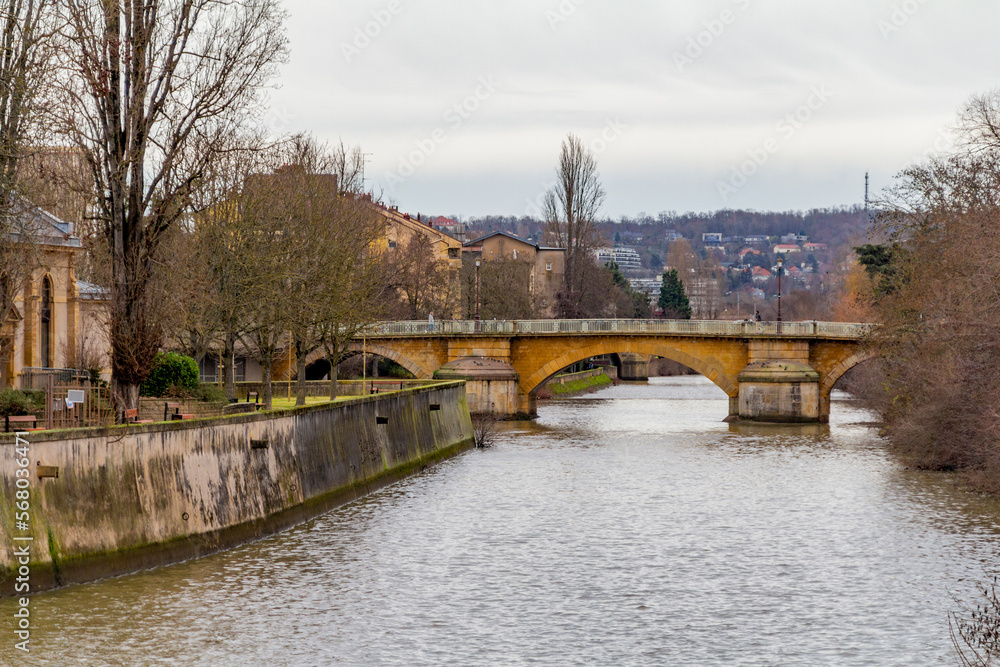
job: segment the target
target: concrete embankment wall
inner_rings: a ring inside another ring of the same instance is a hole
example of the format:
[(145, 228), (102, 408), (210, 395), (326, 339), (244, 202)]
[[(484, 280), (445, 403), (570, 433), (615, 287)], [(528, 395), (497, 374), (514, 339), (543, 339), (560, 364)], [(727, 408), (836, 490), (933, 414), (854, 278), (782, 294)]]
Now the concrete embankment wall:
[[(380, 391), (394, 391), (423, 385), (427, 384), (427, 379), (369, 378), (365, 380), (339, 380), (337, 384), (337, 391), (340, 396), (362, 395), (371, 393), (373, 389)], [(255, 391), (261, 396), (263, 395), (263, 382), (238, 382), (234, 384), (235, 396), (242, 401), (246, 400), (248, 392)], [(294, 397), (296, 390), (296, 381), (272, 381), (272, 394), (276, 397)], [(307, 396), (329, 396), (329, 388), (330, 384), (328, 380), (312, 380), (305, 383)]]
[[(317, 405), (275, 412), (134, 426), (27, 433), (30, 491), (27, 532), (15, 522), (15, 480), (19, 457), (12, 436), (0, 443), (0, 521), (3, 549), (0, 553), (0, 596), (12, 595), (18, 568), (13, 548), (31, 544), (30, 584), (33, 591), (110, 576), (198, 556), (264, 536), (314, 516), (472, 445), (472, 427), (462, 382), (451, 382), (389, 394), (365, 397), (335, 405)], [(37, 478), (44, 466), (58, 466), (58, 478)]]

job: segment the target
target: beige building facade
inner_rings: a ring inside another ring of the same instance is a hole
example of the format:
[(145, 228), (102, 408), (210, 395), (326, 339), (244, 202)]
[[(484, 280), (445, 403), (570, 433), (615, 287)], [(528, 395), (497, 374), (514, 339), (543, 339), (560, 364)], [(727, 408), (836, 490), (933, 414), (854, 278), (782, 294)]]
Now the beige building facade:
[(499, 231), (487, 235), (466, 244), (466, 249), (479, 254), (483, 261), (496, 261), (502, 259), (524, 260), (533, 266), (529, 288), (538, 306), (540, 315), (547, 318), (555, 316), (557, 294), (563, 283), (565, 268), (565, 249), (537, 245), (507, 232)]

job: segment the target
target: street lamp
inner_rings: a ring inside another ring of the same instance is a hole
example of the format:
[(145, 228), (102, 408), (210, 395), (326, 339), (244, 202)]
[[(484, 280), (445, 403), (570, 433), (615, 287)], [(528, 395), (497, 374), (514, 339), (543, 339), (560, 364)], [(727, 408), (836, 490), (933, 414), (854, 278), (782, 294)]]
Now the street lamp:
[(480, 313), (480, 273), (481, 259), (477, 258), (475, 261), (476, 275), (476, 307), (475, 311), (476, 331), (479, 327)]
[(777, 306), (777, 313), (778, 333), (781, 333), (781, 324), (782, 320), (781, 313), (781, 279), (783, 271), (783, 257), (779, 256), (777, 259), (778, 285)]

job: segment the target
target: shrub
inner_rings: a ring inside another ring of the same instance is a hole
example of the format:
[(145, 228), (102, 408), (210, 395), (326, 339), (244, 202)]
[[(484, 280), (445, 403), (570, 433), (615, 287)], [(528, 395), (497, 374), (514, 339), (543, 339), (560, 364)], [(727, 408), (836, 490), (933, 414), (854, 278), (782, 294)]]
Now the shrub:
[(196, 390), (199, 382), (199, 371), (197, 363), (193, 358), (173, 352), (159, 352), (155, 359), (149, 376), (142, 384), (140, 388), (140, 395), (157, 397), (166, 395), (167, 391), (173, 387), (185, 390)]
[(27, 392), (9, 388), (0, 390), (0, 417), (29, 414), (44, 410), (45, 397), (44, 392), (31, 391)]
[(200, 401), (209, 402), (226, 402), (227, 398), (223, 389), (217, 385), (212, 383), (201, 383), (192, 393), (192, 397)]
[(183, 400), (191, 399), (206, 402), (228, 402), (225, 393), (219, 386), (212, 383), (200, 383), (194, 389), (173, 385), (167, 388), (161, 396), (167, 398)]

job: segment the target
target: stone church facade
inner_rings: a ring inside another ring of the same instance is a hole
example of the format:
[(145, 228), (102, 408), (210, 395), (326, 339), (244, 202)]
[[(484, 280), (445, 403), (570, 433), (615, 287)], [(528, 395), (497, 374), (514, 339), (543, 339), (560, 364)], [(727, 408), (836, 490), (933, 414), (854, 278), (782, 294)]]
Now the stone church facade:
[(82, 249), (80, 239), (74, 235), (73, 225), (37, 207), (30, 207), (21, 214), (27, 217), (25, 226), (31, 230), (37, 258), (37, 265), (24, 289), (15, 301), (15, 309), (3, 329), (9, 348), (5, 359), (0, 360), (0, 385), (7, 387), (23, 387), (25, 375), (45, 369), (74, 369), (96, 364), (103, 369), (106, 364), (106, 340), (101, 322), (107, 303), (106, 290), (76, 280), (75, 267)]

